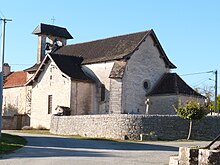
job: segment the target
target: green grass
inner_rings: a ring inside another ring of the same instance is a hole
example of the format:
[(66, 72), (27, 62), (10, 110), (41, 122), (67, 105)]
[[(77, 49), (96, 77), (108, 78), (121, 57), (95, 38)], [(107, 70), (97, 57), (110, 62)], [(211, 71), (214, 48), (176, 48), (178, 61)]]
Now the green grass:
[(105, 141), (120, 142), (126, 142), (128, 141), (118, 139), (114, 139), (101, 137), (85, 137), (78, 135), (59, 135), (62, 136), (72, 138), (80, 139), (85, 140), (96, 140)]
[(110, 141), (121, 141), (123, 140), (112, 139), (104, 138), (100, 138), (102, 137), (98, 138), (94, 137), (95, 138), (91, 137), (85, 137), (78, 135), (63, 135), (53, 134), (48, 131), (50, 130), (41, 130), (35, 129), (32, 129), (28, 130), (13, 130), (13, 132), (25, 133), (36, 134), (51, 135), (63, 136), (66, 137), (79, 139), (86, 140), (95, 140)]
[(27, 143), (25, 139), (19, 136), (7, 134), (2, 133), (0, 139), (0, 155), (7, 154), (12, 152), (22, 147)]
[[(31, 129), (29, 130), (13, 130), (13, 132), (25, 133), (36, 134), (51, 135), (63, 136), (66, 137), (79, 139), (86, 140), (96, 140), (109, 141), (122, 142), (125, 140), (114, 139), (108, 138), (90, 137), (86, 137), (78, 135), (65, 135), (53, 134), (48, 131), (50, 130), (41, 130), (35, 129)], [(127, 139), (126, 141), (128, 141)]]
[[(48, 131), (50, 130), (29, 129), (31, 130), (13, 130), (13, 132), (25, 133), (36, 134), (53, 135), (62, 136), (66, 137), (79, 139), (86, 140), (98, 140), (107, 141), (124, 142), (163, 142), (161, 143), (166, 142), (196, 142), (201, 140), (188, 140), (184, 139), (174, 140), (165, 140), (149, 141), (132, 140), (124, 140), (116, 139), (106, 138), (96, 137), (98, 138), (94, 137), (86, 137), (78, 135), (65, 135), (53, 134)], [(205, 141), (204, 139), (203, 141)]]
[(33, 129), (29, 130), (13, 130), (13, 132), (26, 133), (35, 134), (39, 134), (50, 135), (52, 134), (48, 131), (50, 130), (40, 130), (36, 129)]

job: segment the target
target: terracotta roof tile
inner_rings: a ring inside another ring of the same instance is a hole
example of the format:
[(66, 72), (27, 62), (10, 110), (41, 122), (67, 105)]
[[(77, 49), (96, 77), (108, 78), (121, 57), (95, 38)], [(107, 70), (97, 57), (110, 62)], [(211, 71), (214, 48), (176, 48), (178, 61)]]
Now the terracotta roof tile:
[(4, 88), (13, 87), (23, 86), (25, 84), (27, 80), (27, 72), (23, 71), (17, 71), (12, 73), (8, 76), (7, 76), (4, 82)]

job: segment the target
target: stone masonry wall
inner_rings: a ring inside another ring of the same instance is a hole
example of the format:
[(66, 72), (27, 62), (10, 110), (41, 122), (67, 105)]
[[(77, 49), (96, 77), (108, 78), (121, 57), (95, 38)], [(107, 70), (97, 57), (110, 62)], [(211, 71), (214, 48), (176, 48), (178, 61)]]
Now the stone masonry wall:
[(152, 115), (156, 114), (165, 115), (169, 114), (170, 115), (174, 115), (176, 114), (175, 109), (174, 107), (178, 107), (179, 101), (183, 105), (189, 101), (194, 101), (198, 102), (202, 104), (204, 104), (205, 100), (203, 99), (205, 98), (193, 97), (189, 95), (185, 95), (181, 94), (178, 95), (174, 94), (170, 94), (168, 95), (151, 96), (147, 97), (149, 98), (149, 109), (147, 113), (148, 115)]
[[(188, 129), (189, 125), (188, 121), (184, 120), (177, 116), (159, 115), (142, 115), (120, 114), (112, 114), (108, 115), (92, 115), (70, 116), (52, 116), (51, 123), (50, 132), (55, 134), (72, 135), (78, 135), (92, 137), (100, 137), (118, 139), (134, 139), (138, 140), (141, 134), (148, 134), (153, 132), (157, 135), (160, 140), (167, 140), (186, 139), (188, 133)], [(192, 139), (211, 140), (215, 138), (219, 133), (220, 117), (214, 116), (208, 116), (200, 121), (196, 121), (193, 123), (192, 134)]]
[(22, 127), (26, 126), (30, 126), (30, 117), (27, 115), (16, 115), (12, 116), (2, 116), (2, 130), (11, 130), (22, 129)]
[(173, 106), (177, 107), (179, 99), (178, 96), (180, 95), (161, 95), (159, 96), (151, 96), (147, 97), (149, 98), (149, 109), (147, 113), (147, 114), (151, 115), (155, 114), (166, 115), (164, 114), (174, 115), (176, 114), (175, 110)]
[(90, 115), (96, 113), (94, 112), (93, 99), (93, 83), (85, 82), (76, 81), (72, 81), (71, 84), (71, 95), (70, 108), (72, 112), (70, 112), (74, 115)]
[(110, 113), (119, 114), (124, 113), (120, 110), (122, 110), (122, 80), (120, 79), (111, 79), (110, 84), (111, 84), (110, 87), (110, 92), (109, 109)]
[[(161, 57), (161, 55), (152, 38), (152, 37), (148, 36), (144, 42), (139, 46), (139, 49), (134, 52), (131, 57), (128, 61), (124, 74), (123, 79), (123, 97), (122, 103), (124, 103), (122, 109), (123, 112), (133, 114), (133, 113), (140, 114), (144, 114), (146, 110), (146, 106), (145, 104), (146, 98), (146, 94), (147, 94), (153, 89), (160, 79), (164, 74), (165, 73), (169, 72), (169, 68), (167, 68), (164, 61)], [(144, 82), (148, 82), (149, 87), (146, 90), (143, 86)]]

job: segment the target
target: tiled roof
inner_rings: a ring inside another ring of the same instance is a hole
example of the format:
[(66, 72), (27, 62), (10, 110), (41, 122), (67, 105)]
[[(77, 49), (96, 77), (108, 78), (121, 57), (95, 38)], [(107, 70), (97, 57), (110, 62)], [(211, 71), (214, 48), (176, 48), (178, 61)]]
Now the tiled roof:
[(115, 61), (109, 77), (112, 78), (123, 78), (124, 73), (127, 62), (123, 61)]
[(7, 76), (4, 82), (4, 88), (13, 87), (23, 86), (25, 84), (27, 80), (27, 72), (23, 71), (17, 71), (12, 73), (8, 76)]
[(78, 80), (82, 80), (91, 81), (91, 78), (90, 78), (85, 74), (81, 68), (81, 63), (83, 60), (83, 58), (81, 57), (69, 56), (54, 54), (50, 54), (50, 56), (62, 72), (64, 73), (73, 79)]
[(51, 25), (40, 23), (42, 24), (38, 25), (32, 33), (33, 34), (37, 34), (35, 35), (41, 34), (50, 35), (64, 38), (68, 39), (72, 39), (73, 38), (69, 32), (68, 33), (67, 29), (62, 27)]
[(27, 85), (31, 85), (40, 75), (43, 71), (45, 67), (44, 67), (46, 63), (48, 63), (49, 60), (53, 60), (57, 66), (62, 72), (68, 76), (73, 80), (82, 81), (88, 81), (92, 82), (93, 81), (90, 77), (85, 74), (81, 68), (81, 63), (83, 59), (81, 57), (69, 56), (54, 54), (48, 54), (44, 59), (38, 68), (35, 74), (26, 84)]
[(169, 68), (175, 68), (175, 65), (172, 64), (167, 57), (153, 31), (154, 30), (150, 30), (146, 31), (135, 33), (118, 36), (94, 41), (64, 46), (53, 53), (56, 53), (61, 55), (78, 56), (83, 57), (84, 61), (83, 60), (82, 64), (88, 64), (92, 63), (103, 62), (125, 58), (127, 56), (132, 54), (144, 40), (148, 35), (151, 35), (154, 39), (157, 44), (156, 44), (160, 50), (162, 54), (161, 56), (162, 56), (166, 64)]
[(183, 94), (200, 97), (206, 98), (205, 97), (198, 93), (194, 90), (188, 85), (175, 73), (167, 73), (161, 78), (160, 82), (156, 85), (156, 87), (148, 94), (152, 96), (153, 95), (174, 94), (178, 95), (179, 94)]

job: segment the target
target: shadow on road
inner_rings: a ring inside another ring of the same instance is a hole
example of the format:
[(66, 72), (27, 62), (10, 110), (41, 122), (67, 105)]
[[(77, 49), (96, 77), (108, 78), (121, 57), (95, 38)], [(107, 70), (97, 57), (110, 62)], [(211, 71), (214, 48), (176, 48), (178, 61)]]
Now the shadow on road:
[[(77, 139), (73, 138), (53, 137), (35, 137), (28, 136), (24, 137), (27, 139), (29, 145), (30, 142), (32, 147), (33, 146), (49, 147), (66, 148), (75, 148), (94, 149), (114, 150), (137, 150), (141, 151), (142, 150), (144, 151), (149, 150), (168, 151), (178, 151), (178, 147), (159, 145), (150, 144), (131, 142), (121, 142), (102, 140), (93, 140)], [(48, 142), (50, 143), (45, 143)]]
[(5, 159), (17, 157), (23, 158), (38, 157), (64, 157), (73, 156), (78, 157), (82, 156), (91, 157), (107, 157), (112, 156), (112, 150), (119, 151), (124, 151), (128, 152), (135, 151), (178, 151), (178, 147), (160, 145), (130, 142), (120, 142), (101, 140), (86, 140), (70, 138), (59, 137), (47, 136), (28, 136), (24, 136), (28, 142), (27, 146), (17, 151), (13, 154), (10, 154), (2, 157), (2, 159)]

